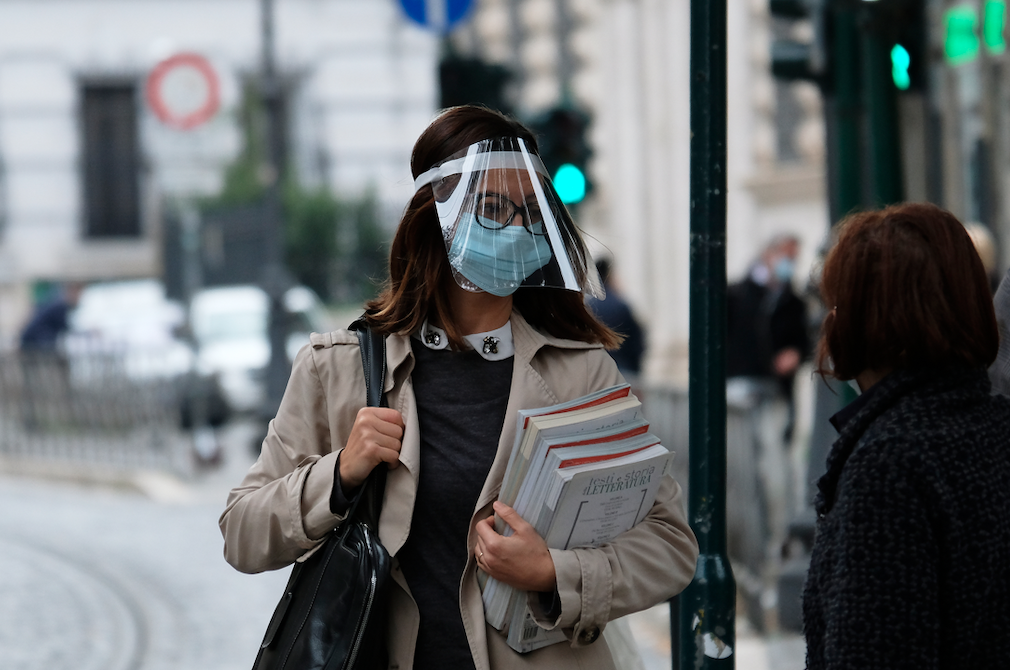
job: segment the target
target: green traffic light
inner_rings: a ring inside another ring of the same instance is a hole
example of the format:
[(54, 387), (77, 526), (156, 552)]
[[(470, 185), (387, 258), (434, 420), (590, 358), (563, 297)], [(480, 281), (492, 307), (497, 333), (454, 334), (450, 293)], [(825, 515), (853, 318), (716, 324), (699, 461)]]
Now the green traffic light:
[(563, 204), (572, 204), (580, 202), (586, 197), (586, 179), (584, 173), (576, 166), (570, 163), (565, 163), (559, 167), (554, 176), (553, 181), (554, 187)]
[(950, 65), (957, 65), (968, 62), (977, 57), (980, 47), (976, 29), (977, 15), (975, 8), (968, 6), (958, 6), (945, 11), (944, 20), (946, 31), (944, 46), (945, 57)]
[(1004, 34), (1006, 11), (1006, 0), (989, 0), (984, 4), (983, 25), (982, 33), (984, 42), (988, 50), (994, 54), (1001, 54), (1007, 49)]
[(900, 90), (906, 90), (910, 87), (911, 81), (909, 73), (909, 69), (911, 62), (910, 54), (905, 47), (900, 44), (895, 44), (890, 53), (892, 64), (892, 78), (896, 87)]

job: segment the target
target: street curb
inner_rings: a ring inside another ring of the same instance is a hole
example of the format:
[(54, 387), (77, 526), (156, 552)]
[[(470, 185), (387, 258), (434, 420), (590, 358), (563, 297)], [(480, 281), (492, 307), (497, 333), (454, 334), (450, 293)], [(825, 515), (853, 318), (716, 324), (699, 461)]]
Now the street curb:
[(101, 465), (42, 459), (0, 457), (0, 476), (22, 477), (134, 491), (158, 502), (183, 503), (191, 501), (195, 497), (186, 482), (177, 476), (163, 471), (140, 469), (122, 469)]

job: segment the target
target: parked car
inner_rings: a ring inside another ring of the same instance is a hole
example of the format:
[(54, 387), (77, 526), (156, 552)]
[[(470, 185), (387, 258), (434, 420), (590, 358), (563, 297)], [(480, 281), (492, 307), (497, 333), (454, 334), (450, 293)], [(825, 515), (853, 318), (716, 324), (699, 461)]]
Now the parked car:
[(70, 329), (65, 338), (64, 345), (74, 378), (83, 380), (95, 372), (86, 361), (105, 357), (121, 364), (127, 377), (136, 380), (181, 376), (189, 372), (195, 363), (194, 349), (178, 334), (185, 321), (185, 311), (182, 305), (166, 298), (164, 286), (154, 278), (89, 284), (82, 289), (77, 305), (68, 318)]
[[(197, 369), (206, 374), (215, 374), (219, 378), (223, 394), (232, 411), (247, 413), (258, 409), (264, 404), (266, 389), (265, 371), (270, 359), (269, 322), (270, 298), (263, 289), (254, 285), (238, 285), (203, 289), (194, 296), (190, 305), (190, 325), (196, 347)], [(286, 341), (286, 355), (292, 361), (300, 348), (309, 342), (309, 332), (323, 332), (330, 329), (323, 305), (316, 294), (304, 286), (295, 286), (285, 293), (283, 303), (288, 316), (289, 332)]]
[(166, 298), (164, 285), (156, 279), (131, 280), (93, 283), (83, 287), (76, 307), (69, 317), (70, 329), (63, 341), (71, 383), (84, 388), (98, 384), (108, 384), (111, 379), (121, 376), (131, 383), (168, 382), (173, 389), (182, 427), (191, 429), (200, 414), (199, 422), (219, 426), (227, 420), (229, 411), (213, 370), (205, 373), (197, 370), (195, 349), (183, 335), (186, 319), (185, 309), (179, 302)]

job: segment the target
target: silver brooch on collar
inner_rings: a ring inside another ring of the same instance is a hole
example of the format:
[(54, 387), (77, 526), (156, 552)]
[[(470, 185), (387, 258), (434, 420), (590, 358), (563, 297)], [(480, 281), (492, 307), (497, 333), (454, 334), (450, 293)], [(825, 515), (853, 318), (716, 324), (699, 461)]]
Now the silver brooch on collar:
[(424, 337), (426, 344), (434, 346), (439, 346), (441, 340), (441, 336), (438, 332), (427, 330), (425, 333)]
[(498, 348), (499, 338), (491, 336), (486, 336), (483, 341), (483, 353), (487, 355), (488, 354), (498, 354)]

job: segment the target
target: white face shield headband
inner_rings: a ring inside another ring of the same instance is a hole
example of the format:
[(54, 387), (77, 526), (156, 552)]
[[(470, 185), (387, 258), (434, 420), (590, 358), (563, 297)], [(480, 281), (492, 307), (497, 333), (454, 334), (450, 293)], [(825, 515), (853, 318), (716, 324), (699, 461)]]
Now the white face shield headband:
[(507, 296), (521, 287), (534, 286), (568, 289), (603, 298), (602, 283), (571, 217), (558, 198), (539, 156), (531, 152), (521, 138), (507, 137), (475, 143), (422, 174), (415, 181), (415, 190), (431, 185), (438, 217), (454, 278), (463, 289)]

